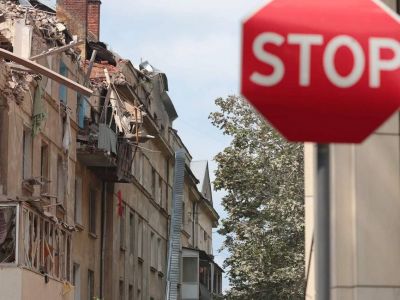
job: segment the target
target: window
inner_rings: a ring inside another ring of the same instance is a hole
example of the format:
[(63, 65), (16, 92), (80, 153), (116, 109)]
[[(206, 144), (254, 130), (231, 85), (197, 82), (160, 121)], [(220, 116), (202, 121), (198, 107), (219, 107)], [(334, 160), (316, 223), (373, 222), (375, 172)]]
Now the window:
[(182, 202), (182, 226), (183, 230), (186, 222), (185, 221), (185, 202)]
[(86, 98), (79, 93), (77, 93), (77, 117), (76, 117), (78, 125), (80, 128), (84, 128), (84, 124), (86, 109)]
[[(61, 102), (66, 105), (67, 103), (67, 87), (64, 85), (60, 84), (59, 87), (59, 97)], [(59, 71), (60, 75), (65, 76), (63, 77), (68, 77), (68, 70), (66, 66), (62, 60), (60, 62), (60, 67)]]
[(144, 157), (143, 153), (139, 150), (137, 150), (135, 157), (135, 168), (134, 172), (135, 176), (139, 183), (143, 185), (143, 181), (144, 163)]
[(76, 176), (75, 185), (75, 195), (74, 214), (74, 219), (75, 223), (80, 224), (82, 224), (82, 178)]
[(89, 269), (88, 272), (88, 300), (93, 300), (94, 296), (94, 273), (93, 271)]
[[(126, 245), (125, 225), (125, 209), (123, 209), (122, 212), (123, 212), (119, 219), (120, 221), (120, 246), (121, 250), (124, 250)], [(123, 206), (125, 205), (123, 204), (122, 204)]]
[(156, 200), (156, 172), (154, 168), (152, 168), (152, 173), (151, 190), (153, 199)]
[(60, 203), (64, 203), (65, 198), (66, 178), (65, 173), (64, 162), (61, 156), (58, 157), (57, 174), (57, 202)]
[(183, 270), (182, 281), (188, 283), (197, 283), (197, 278), (198, 270), (197, 272), (198, 265), (198, 261), (196, 257), (183, 257), (183, 262), (182, 260), (183, 266)]
[(142, 252), (143, 250), (143, 223), (142, 219), (139, 219), (138, 224), (138, 257), (142, 258), (143, 256)]
[(129, 221), (130, 232), (129, 233), (130, 249), (130, 253), (133, 254), (134, 250), (134, 236), (135, 238), (134, 229), (134, 215), (131, 211)]
[(73, 265), (73, 282), (72, 282), (74, 286), (74, 299), (76, 300), (80, 300), (81, 298), (81, 288), (80, 269), (80, 265), (75, 263)]
[(159, 177), (158, 184), (158, 188), (157, 203), (161, 206), (163, 206), (163, 181), (160, 175)]
[(157, 258), (158, 265), (157, 267), (158, 271), (163, 272), (163, 257), (162, 252), (163, 254), (162, 247), (162, 242), (161, 238), (158, 238), (157, 241), (157, 250), (158, 260)]
[(152, 232), (151, 232), (150, 247), (151, 261), (150, 266), (155, 269), (157, 266), (157, 261), (156, 263), (157, 257), (157, 252), (155, 234)]
[(93, 234), (96, 234), (96, 191), (92, 189), (90, 189), (89, 196), (89, 232)]
[(204, 240), (207, 241), (208, 237), (207, 233), (204, 229)]
[(133, 295), (133, 286), (131, 285), (129, 285), (129, 298), (127, 299), (132, 300), (134, 300)]
[(207, 266), (202, 265), (204, 266), (200, 266), (200, 272), (199, 270), (200, 278), (200, 283), (208, 287), (207, 284), (208, 286), (208, 281), (209, 271), (207, 267)]
[(42, 142), (41, 151), (41, 182), (43, 182), (42, 188), (41, 191), (43, 193), (48, 193), (49, 191), (48, 187), (49, 177), (49, 152), (48, 145), (43, 143)]
[(24, 128), (23, 133), (23, 148), (22, 155), (23, 153), (22, 162), (22, 175), (23, 179), (27, 179), (31, 177), (32, 175), (32, 135), (30, 130)]
[(121, 280), (119, 282), (119, 298), (120, 300), (124, 300), (124, 282), (125, 281)]

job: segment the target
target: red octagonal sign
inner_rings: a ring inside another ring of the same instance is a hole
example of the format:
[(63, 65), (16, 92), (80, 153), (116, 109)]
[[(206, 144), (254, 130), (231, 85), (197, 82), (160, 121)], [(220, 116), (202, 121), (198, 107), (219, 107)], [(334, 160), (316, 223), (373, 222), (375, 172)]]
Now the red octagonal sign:
[(362, 141), (400, 107), (400, 21), (397, 15), (378, 0), (336, 0), (332, 1), (310, 0), (275, 0), (270, 2), (246, 21), (243, 30), (242, 95), (275, 127), (289, 140), (297, 141), (358, 143)]

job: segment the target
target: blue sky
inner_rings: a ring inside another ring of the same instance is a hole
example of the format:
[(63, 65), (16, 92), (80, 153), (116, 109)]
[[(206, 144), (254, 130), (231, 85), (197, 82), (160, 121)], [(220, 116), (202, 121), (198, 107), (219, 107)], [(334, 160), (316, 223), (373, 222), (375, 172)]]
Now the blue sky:
[[(167, 74), (169, 82), (169, 93), (178, 113), (179, 117), (173, 124), (195, 160), (209, 160), (213, 180), (216, 165), (213, 161), (214, 156), (229, 144), (229, 139), (223, 136), (220, 131), (213, 127), (208, 119), (208, 115), (217, 109), (214, 103), (216, 98), (239, 93), (240, 47), (240, 21), (266, 1), (256, 0), (251, 1), (239, 0), (141, 0), (130, 1), (117, 0), (102, 2), (102, 11), (100, 37), (102, 41), (107, 43), (111, 48), (125, 58), (129, 58), (137, 66), (142, 59), (147, 60), (154, 66)], [(224, 238), (215, 233), (213, 238), (216, 261), (222, 266), (226, 253), (217, 253)], [(225, 214), (220, 204), (223, 193), (214, 193), (214, 206), (222, 218)], [(228, 281), (224, 279), (224, 288), (228, 288)]]

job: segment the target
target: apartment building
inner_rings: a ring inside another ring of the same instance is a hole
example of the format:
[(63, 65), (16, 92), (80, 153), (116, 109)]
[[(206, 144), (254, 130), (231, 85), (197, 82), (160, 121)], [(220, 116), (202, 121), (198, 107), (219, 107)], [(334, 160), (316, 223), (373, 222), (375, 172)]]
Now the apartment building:
[[(55, 7), (48, 1), (19, 1), (0, 1), (0, 48), (10, 51), (26, 61), (27, 65), (0, 60), (0, 283), (0, 299), (164, 299), (165, 295), (170, 218), (173, 204), (172, 195), (175, 151), (182, 148), (186, 149), (188, 159), (185, 176), (185, 209), (182, 227), (182, 251), (193, 251), (197, 256), (198, 265), (193, 269), (182, 269), (183, 273), (193, 272), (198, 291), (186, 299), (210, 299), (221, 292), (222, 271), (212, 260), (212, 228), (217, 226), (219, 216), (213, 209), (208, 167), (198, 168), (171, 123), (178, 117), (168, 93), (168, 77), (146, 62), (138, 66), (108, 50), (105, 44), (99, 41), (100, 25), (100, 1), (84, 1), (60, 0)], [(41, 72), (27, 68), (32, 59), (45, 68)], [(62, 76), (48, 77), (50, 71)]]
[[(330, 262), (330, 291), (331, 299), (349, 300), (354, 299), (372, 300), (379, 299), (391, 300), (400, 299), (400, 237), (398, 233), (400, 226), (400, 150), (399, 113), (395, 113), (392, 117), (360, 145), (338, 145), (334, 144), (330, 146), (330, 246), (331, 257)], [(318, 184), (316, 180), (316, 144), (305, 144), (305, 177), (306, 235), (305, 239), (306, 251), (306, 276), (307, 280), (306, 299), (315, 299), (315, 264), (313, 235), (314, 227), (314, 217), (313, 204), (316, 200), (315, 191)], [(384, 0), (386, 4), (398, 12), (400, 8), (398, 1)]]

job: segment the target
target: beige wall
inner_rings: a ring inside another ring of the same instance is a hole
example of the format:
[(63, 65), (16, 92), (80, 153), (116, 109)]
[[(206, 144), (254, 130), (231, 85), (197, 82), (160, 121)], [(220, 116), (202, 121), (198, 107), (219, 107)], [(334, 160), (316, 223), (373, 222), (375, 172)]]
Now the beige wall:
[[(392, 300), (400, 298), (400, 236), (398, 232), (400, 228), (400, 163), (399, 114), (397, 113), (361, 145), (331, 145), (331, 289), (332, 299), (385, 299)], [(315, 299), (313, 254), (311, 249), (313, 229), (313, 204), (316, 186), (314, 183), (315, 171), (315, 145), (307, 144), (305, 148), (306, 182), (306, 269), (310, 270), (307, 289), (307, 299)]]
[(64, 286), (61, 282), (51, 279), (46, 284), (43, 275), (35, 273), (26, 269), (2, 267), (0, 270), (0, 285), (1, 289), (0, 296), (0, 300), (40, 300), (44, 299), (65, 300), (73, 300), (74, 290), (72, 286)]
[[(100, 296), (100, 286), (101, 242), (101, 226), (102, 182), (88, 169), (78, 164), (76, 174), (82, 178), (82, 205), (81, 209), (82, 219), (82, 224), (76, 224), (80, 230), (72, 234), (72, 262), (79, 265), (81, 285), (81, 299), (88, 299), (88, 270), (92, 270), (94, 273), (94, 295), (98, 297)], [(96, 207), (95, 211), (96, 219), (96, 231), (95, 235), (89, 233), (89, 195), (91, 188), (96, 192)], [(72, 207), (72, 212), (74, 212)]]

